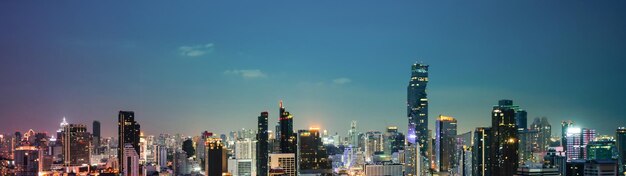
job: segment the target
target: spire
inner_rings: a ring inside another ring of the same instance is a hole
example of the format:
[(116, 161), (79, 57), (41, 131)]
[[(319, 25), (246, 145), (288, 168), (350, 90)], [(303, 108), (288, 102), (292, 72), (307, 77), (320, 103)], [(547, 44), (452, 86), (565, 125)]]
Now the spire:
[(281, 99), (279, 103), (279, 107), (282, 108), (283, 108), (283, 100)]
[(62, 128), (67, 125), (69, 124), (67, 122), (65, 117), (64, 115), (62, 122), (61, 121), (60, 125)]

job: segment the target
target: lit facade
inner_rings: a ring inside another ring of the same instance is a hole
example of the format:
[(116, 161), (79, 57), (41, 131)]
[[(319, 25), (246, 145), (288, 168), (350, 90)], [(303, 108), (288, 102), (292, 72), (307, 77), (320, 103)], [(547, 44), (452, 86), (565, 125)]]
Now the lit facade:
[(513, 175), (517, 171), (519, 152), (518, 154), (519, 140), (517, 137), (517, 132), (516, 119), (515, 121), (517, 107), (513, 105), (513, 100), (500, 100), (498, 105), (493, 107), (492, 116), (491, 151), (490, 155), (492, 175)]
[[(422, 163), (427, 165), (430, 161), (429, 160), (431, 154), (427, 152), (430, 147), (428, 145), (430, 138), (428, 138), (428, 102), (426, 90), (428, 79), (428, 65), (420, 63), (414, 63), (411, 68), (411, 77), (407, 89), (407, 107), (408, 127), (408, 131), (406, 135), (407, 141), (410, 145), (419, 145), (421, 152), (416, 157), (423, 161)], [(411, 159), (406, 162), (412, 162), (416, 159)], [(422, 168), (426, 169), (428, 166)], [(419, 171), (423, 173), (425, 171)]]
[[(131, 144), (137, 154), (141, 153), (139, 144), (140, 140), (140, 125), (135, 121), (134, 116), (134, 111), (119, 111), (118, 116), (118, 147), (117, 151), (118, 155), (118, 162), (122, 162), (125, 158), (124, 151), (122, 151), (126, 148), (121, 146), (126, 146), (126, 144)], [(120, 164), (118, 170), (123, 171), (127, 166)]]
[(270, 149), (269, 149), (268, 116), (269, 116), (268, 112), (262, 112), (258, 119), (258, 130), (257, 134), (256, 155), (257, 160), (256, 165), (256, 176), (266, 176), (269, 171), (268, 165), (269, 153)]
[(440, 115), (437, 119), (435, 125), (436, 129), (435, 148), (435, 167), (437, 171), (442, 172), (449, 172), (454, 165), (456, 160), (455, 155), (456, 142), (457, 128), (457, 121), (455, 118), (448, 116)]

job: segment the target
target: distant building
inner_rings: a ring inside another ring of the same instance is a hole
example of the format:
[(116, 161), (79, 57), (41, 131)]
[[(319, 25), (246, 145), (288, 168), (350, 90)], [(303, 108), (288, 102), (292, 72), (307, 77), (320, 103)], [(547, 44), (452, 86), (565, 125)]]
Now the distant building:
[(398, 152), (399, 150), (403, 150), (405, 141), (405, 135), (399, 132), (397, 126), (389, 126), (387, 129), (386, 133), (384, 135), (384, 145), (383, 149), (385, 155), (389, 155), (390, 156), (394, 153)]
[[(295, 154), (293, 153), (274, 153), (269, 155), (270, 161), (270, 166), (271, 170), (276, 170), (280, 170), (280, 171), (288, 176), (296, 176), (297, 172), (296, 165), (296, 161)], [(271, 171), (269, 175), (273, 175)]]
[(101, 125), (99, 121), (93, 121), (92, 128), (92, 134), (93, 140), (92, 138), (93, 152), (91, 153), (97, 154), (101, 154), (100, 149), (101, 131)]
[(365, 171), (365, 176), (396, 176), (403, 175), (403, 165), (401, 164), (389, 164), (386, 163), (382, 164), (366, 164), (364, 169)]
[(204, 159), (205, 157), (205, 176), (220, 176), (227, 171), (227, 155), (226, 150), (220, 138), (208, 138), (205, 143), (206, 149)]
[(374, 155), (379, 154), (384, 152), (384, 147), (383, 134), (379, 131), (370, 131), (365, 134), (365, 149), (364, 147), (365, 154), (365, 158), (366, 162), (373, 162)]
[(569, 130), (569, 128), (573, 126), (574, 122), (570, 121), (562, 121), (561, 124), (561, 145), (564, 149), (565, 153), (566, 152), (568, 151), (567, 144), (568, 144), (567, 139), (567, 134)]
[[(417, 157), (425, 167), (421, 167), (420, 173), (425, 173), (428, 167), (429, 160), (431, 153), (427, 153), (432, 146), (427, 145), (430, 141), (428, 134), (428, 102), (426, 89), (428, 81), (429, 81), (428, 72), (429, 65), (420, 63), (414, 63), (411, 68), (411, 77), (407, 89), (407, 107), (408, 127), (408, 131), (406, 135), (407, 141), (410, 145), (419, 145), (420, 149), (419, 155), (408, 155), (411, 157)], [(418, 160), (412, 158), (407, 160), (409, 165), (414, 165), (414, 163), (410, 163)], [(417, 173), (415, 171), (409, 170), (409, 174)]]
[(441, 115), (437, 118), (435, 126), (436, 127), (435, 150), (435, 162), (436, 170), (440, 172), (450, 172), (453, 167), (454, 167), (456, 159), (455, 155), (456, 153), (456, 145), (457, 125), (457, 121), (453, 117)]
[(90, 153), (91, 135), (87, 131), (86, 126), (81, 124), (71, 124), (64, 126), (63, 135), (63, 160), (65, 166), (78, 166), (90, 163)]
[(590, 160), (585, 163), (584, 170), (584, 175), (587, 176), (607, 176), (609, 175), (613, 176), (617, 176), (619, 171), (618, 170), (618, 165), (617, 160)]
[(533, 167), (524, 166), (518, 168), (516, 173), (515, 176), (560, 176), (559, 170), (556, 168)]
[(269, 141), (268, 116), (269, 116), (268, 112), (262, 112), (258, 119), (258, 127), (256, 149), (256, 176), (267, 176), (269, 170), (268, 166), (269, 154), (270, 149), (269, 146)]
[(312, 128), (308, 130), (299, 130), (297, 136), (298, 134), (297, 145), (297, 166), (299, 175), (306, 174), (332, 174), (332, 169), (326, 149), (321, 140), (319, 129), (315, 128)]
[(616, 131), (616, 137), (615, 135), (616, 141), (616, 145), (619, 157), (620, 173), (624, 173), (626, 176), (626, 127), (619, 127)]
[(490, 155), (492, 175), (513, 175), (517, 170), (519, 158), (518, 151), (519, 143), (518, 145), (516, 122), (515, 118), (518, 107), (513, 105), (513, 100), (500, 100), (498, 105), (493, 107), (492, 115), (491, 144), (491, 155)]
[(289, 112), (285, 110), (285, 107), (283, 107), (283, 103), (281, 99), (280, 104), (279, 113), (280, 119), (279, 117), (280, 129), (280, 152), (283, 153), (295, 153), (296, 137), (293, 132), (293, 117)]
[(122, 165), (123, 170), (120, 170), (121, 174), (121, 176), (138, 176), (139, 174), (139, 156), (136, 151), (134, 147), (130, 144), (127, 143), (124, 147), (123, 151), (124, 155), (124, 157), (121, 162), (120, 165)]
[(15, 169), (15, 176), (38, 176), (40, 169), (40, 161), (42, 158), (42, 152), (34, 146), (30, 145), (24, 145), (15, 148), (14, 154), (15, 162), (14, 161)]
[(491, 176), (491, 162), (490, 158), (491, 154), (491, 143), (492, 139), (491, 132), (491, 128), (487, 127), (477, 127), (474, 132), (474, 139), (472, 153), (472, 171), (474, 176)]
[[(117, 151), (118, 157), (118, 162), (121, 164), (125, 157), (124, 152), (126, 144), (130, 144), (134, 148), (136, 153), (139, 155), (140, 151), (139, 140), (140, 142), (140, 125), (135, 121), (134, 116), (134, 111), (119, 111), (118, 116), (118, 147)], [(120, 164), (119, 169), (120, 171), (125, 170), (126, 165)]]
[(602, 140), (597, 140), (589, 142), (590, 143), (586, 145), (587, 160), (617, 160), (618, 158), (618, 154), (616, 144), (614, 140), (610, 139), (600, 139)]

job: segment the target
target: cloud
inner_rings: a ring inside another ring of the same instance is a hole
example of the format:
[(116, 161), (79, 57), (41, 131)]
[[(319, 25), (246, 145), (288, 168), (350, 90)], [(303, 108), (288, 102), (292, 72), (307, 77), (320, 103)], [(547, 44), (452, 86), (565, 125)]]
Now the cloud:
[(243, 70), (234, 69), (232, 70), (228, 70), (224, 71), (224, 74), (229, 75), (237, 75), (247, 79), (260, 78), (265, 78), (268, 76), (260, 70), (259, 69), (255, 69)]
[(178, 49), (179, 52), (182, 56), (195, 57), (201, 56), (213, 52), (214, 48), (215, 45), (213, 43), (209, 43), (207, 44), (202, 45), (184, 46), (180, 46)]
[(343, 84), (347, 84), (351, 82), (352, 82), (352, 80), (348, 78), (342, 77), (343, 78), (338, 78), (333, 80), (332, 82), (335, 84), (341, 85)]

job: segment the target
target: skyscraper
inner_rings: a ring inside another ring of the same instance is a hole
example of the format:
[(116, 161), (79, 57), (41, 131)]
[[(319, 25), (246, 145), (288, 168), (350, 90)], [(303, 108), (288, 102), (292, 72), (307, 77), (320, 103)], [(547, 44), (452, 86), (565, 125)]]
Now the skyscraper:
[(297, 141), (298, 145), (296, 157), (297, 157), (297, 168), (299, 174), (332, 174), (332, 170), (326, 149), (321, 140), (320, 133), (318, 128), (311, 128), (308, 130), (298, 130), (298, 137)]
[(220, 138), (208, 138), (205, 144), (206, 148), (205, 155), (205, 176), (220, 176), (227, 171), (227, 164), (226, 157), (227, 155), (226, 150)]
[(280, 127), (280, 149), (281, 153), (295, 153), (295, 136), (293, 133), (293, 117), (289, 112), (285, 110), (285, 107), (283, 107), (283, 103), (281, 99), (280, 104), (279, 112), (280, 118), (279, 117)]
[[(14, 164), (15, 168), (14, 171), (16, 176), (37, 176), (41, 169), (42, 151), (35, 146), (29, 145), (23, 145), (16, 148), (14, 152), (14, 156), (15, 160)], [(4, 165), (0, 165), (0, 167), (7, 167)]]
[(566, 147), (568, 143), (567, 140), (567, 135), (566, 137), (569, 128), (573, 126), (574, 122), (572, 121), (562, 121), (561, 124), (561, 145), (564, 149), (565, 152), (567, 152), (567, 147)]
[(130, 143), (126, 143), (124, 147), (123, 148), (124, 157), (120, 163), (120, 165), (124, 165), (123, 170), (120, 170), (123, 176), (132, 176), (139, 175), (139, 156), (134, 147)]
[[(412, 156), (421, 157), (418, 159), (423, 160), (422, 164), (428, 164), (429, 162), (427, 158), (429, 158), (428, 147), (429, 140), (428, 135), (428, 102), (426, 88), (428, 81), (428, 65), (420, 63), (414, 63), (411, 68), (411, 77), (407, 89), (407, 107), (408, 127), (408, 131), (406, 135), (408, 144), (413, 145), (419, 145), (420, 149), (420, 153), (417, 155), (409, 155)], [(411, 162), (416, 161), (416, 159), (410, 159), (406, 162)], [(429, 167), (419, 167), (425, 169)]]
[(527, 120), (527, 112), (525, 110), (519, 109), (518, 109), (516, 113), (516, 126), (517, 124), (518, 131), (524, 131), (528, 129)]
[(390, 156), (397, 152), (404, 149), (405, 137), (402, 133), (398, 132), (398, 127), (396, 126), (389, 126), (384, 136), (384, 142), (385, 144), (383, 148), (385, 152), (385, 155), (389, 155)]
[[(130, 144), (135, 150), (138, 155), (140, 152), (139, 142), (140, 140), (140, 125), (135, 121), (134, 116), (134, 111), (119, 111), (118, 118), (118, 147), (117, 151), (118, 155), (118, 163), (122, 163), (126, 156), (124, 151), (126, 144)], [(119, 164), (119, 170), (123, 172), (126, 166)]]
[(384, 149), (384, 145), (383, 134), (379, 131), (370, 131), (365, 134), (365, 146), (364, 144), (365, 160), (367, 162), (373, 162), (373, 159), (375, 154), (384, 152), (383, 147)]
[(616, 131), (616, 137), (615, 135), (616, 142), (617, 152), (618, 150), (619, 161), (620, 173), (625, 173), (626, 171), (626, 127), (619, 127)]
[(90, 154), (89, 149), (91, 141), (90, 135), (87, 131), (86, 126), (81, 124), (69, 124), (64, 127), (63, 134), (63, 146), (64, 166), (78, 166), (90, 163)]
[(101, 135), (101, 126), (99, 121), (93, 121), (92, 130), (93, 142), (92, 142), (94, 150), (93, 150), (94, 152), (93, 153), (99, 154), (100, 143)]
[(541, 118), (535, 118), (531, 126), (530, 125), (530, 130), (534, 130), (537, 131), (537, 138), (538, 148), (540, 152), (544, 152), (548, 149), (550, 141), (551, 135), (551, 126), (548, 121), (547, 117), (543, 117)]
[(348, 135), (348, 144), (353, 146), (357, 146), (358, 144), (358, 136), (357, 125), (357, 121), (352, 120), (350, 128)]
[(457, 133), (457, 121), (453, 117), (441, 115), (437, 118), (435, 126), (436, 128), (435, 151), (435, 160), (436, 170), (440, 172), (449, 172), (452, 168), (454, 164), (455, 158), (456, 137)]
[(269, 170), (268, 167), (269, 152), (268, 131), (268, 112), (262, 112), (260, 116), (258, 116), (258, 124), (257, 143), (256, 156), (257, 160), (256, 164), (257, 170), (257, 176), (265, 176), (267, 175)]
[(514, 175), (518, 166), (518, 145), (516, 119), (515, 121), (517, 107), (513, 105), (513, 100), (500, 100), (498, 105), (493, 107), (492, 116), (492, 131), (491, 135), (492, 139), (491, 144), (491, 158), (492, 175)]
[(473, 174), (471, 175), (478, 176), (491, 176), (491, 162), (490, 158), (491, 154), (491, 128), (485, 127), (478, 127), (474, 132), (474, 138), (472, 160), (472, 167)]

